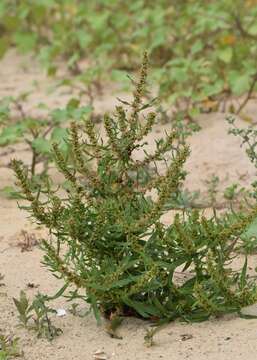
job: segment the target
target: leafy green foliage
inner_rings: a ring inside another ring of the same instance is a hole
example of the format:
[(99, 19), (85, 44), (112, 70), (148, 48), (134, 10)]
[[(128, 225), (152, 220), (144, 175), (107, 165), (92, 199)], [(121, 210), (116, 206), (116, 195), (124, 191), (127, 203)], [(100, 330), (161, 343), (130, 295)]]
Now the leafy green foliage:
[[(60, 150), (66, 158), (69, 153), (69, 148), (67, 142), (68, 133), (65, 126), (70, 120), (80, 118), (83, 116), (89, 116), (92, 110), (90, 106), (80, 107), (76, 99), (71, 99), (65, 109), (57, 109), (51, 110), (45, 118), (35, 118), (27, 115), (24, 109), (23, 104), (28, 94), (22, 94), (16, 98), (10, 97), (2, 99), (0, 103), (0, 117), (1, 121), (0, 146), (4, 147), (8, 145), (12, 145), (19, 142), (25, 142), (29, 147), (31, 154), (31, 162), (28, 168), (32, 177), (41, 172), (37, 170), (38, 165), (43, 163), (41, 174), (47, 174), (49, 164), (53, 159), (51, 150), (53, 142), (58, 142)], [(3, 191), (11, 196), (16, 196), (15, 191), (8, 187)], [(14, 110), (18, 111), (18, 117), (15, 118)]]
[(18, 349), (18, 338), (9, 336), (8, 337), (1, 334), (0, 335), (0, 360), (7, 360), (19, 357), (20, 357), (24, 354)]
[[(257, 136), (257, 131), (254, 126), (250, 126), (246, 128), (241, 129), (236, 126), (235, 118), (231, 116), (227, 118), (228, 123), (232, 126), (229, 131), (229, 133), (240, 138), (242, 142), (241, 146), (245, 146), (247, 155), (252, 163), (254, 164), (255, 168), (257, 168), (257, 155), (256, 148), (257, 144), (256, 140)], [(255, 253), (257, 250), (257, 216), (249, 226), (242, 236), (243, 243), (243, 247), (246, 253)], [(257, 197), (257, 183), (255, 180), (252, 184), (253, 190), (250, 194), (250, 201), (253, 197), (255, 201)]]
[[(89, 118), (85, 120), (82, 134), (76, 122), (72, 122), (69, 134), (69, 144), (74, 160), (72, 164), (68, 163), (62, 154), (57, 143), (52, 146), (57, 167), (70, 185), (66, 195), (58, 194), (50, 185), (40, 193), (35, 190), (21, 162), (13, 160), (12, 165), (22, 192), (31, 205), (25, 207), (38, 224), (45, 225), (51, 234), (51, 241), (43, 241), (44, 263), (53, 274), (65, 282), (65, 287), (72, 286), (68, 295), (68, 299), (85, 299), (99, 323), (102, 315), (111, 320), (125, 316), (133, 315), (163, 323), (178, 318), (190, 321), (200, 321), (229, 312), (236, 312), (243, 306), (254, 302), (257, 298), (257, 289), (254, 281), (247, 277), (247, 259), (241, 270), (235, 271), (231, 266), (231, 261), (235, 256), (234, 249), (240, 235), (256, 216), (256, 205), (250, 213), (233, 215), (233, 222), (228, 216), (207, 218), (197, 210), (177, 213), (169, 226), (164, 226), (161, 220), (170, 199), (181, 192), (181, 185), (185, 177), (183, 166), (189, 155), (189, 147), (180, 140), (180, 134), (173, 130), (162, 139), (157, 141), (154, 152), (147, 151), (147, 136), (151, 131), (156, 118), (156, 113), (147, 108), (153, 105), (144, 102), (147, 68), (147, 58), (145, 54), (139, 79), (135, 84), (132, 102), (117, 106), (113, 114), (106, 114), (104, 118), (105, 137), (101, 138), (94, 123)], [(145, 339), (150, 342), (155, 332), (150, 332)], [(140, 159), (134, 158), (139, 151), (144, 156)], [(167, 171), (160, 173), (161, 164)]]
[(62, 332), (61, 328), (56, 328), (52, 323), (49, 316), (52, 313), (56, 313), (56, 311), (51, 308), (45, 303), (50, 299), (45, 295), (38, 293), (30, 305), (29, 300), (24, 291), (21, 291), (19, 299), (14, 298), (14, 303), (18, 311), (19, 315), (20, 324), (26, 328), (32, 330), (36, 332), (38, 337), (44, 337), (51, 341), (57, 336), (59, 336)]
[(241, 238), (243, 242), (243, 248), (248, 254), (252, 254), (257, 252), (257, 217), (250, 225), (241, 237)]
[[(247, 155), (252, 163), (257, 169), (257, 140), (256, 142), (257, 136), (257, 131), (255, 127), (254, 126), (250, 126), (246, 128), (242, 129), (238, 128), (236, 125), (235, 118), (231, 116), (227, 118), (228, 123), (232, 126), (229, 131), (229, 133), (239, 137), (242, 141), (241, 146), (242, 146), (246, 147), (246, 151)], [(257, 199), (257, 184), (256, 180), (253, 184), (254, 192), (253, 196)]]
[[(159, 85), (158, 95), (178, 110), (183, 110), (188, 117), (193, 117), (200, 111), (211, 111), (217, 109), (230, 96), (237, 96), (249, 93), (236, 111), (241, 111), (256, 87), (257, 28), (255, 22), (257, 11), (257, 5), (254, 0), (188, 1), (156, 1), (136, 0), (131, 2), (103, 0), (99, 1), (64, 0), (30, 1), (2, 0), (0, 10), (0, 26), (2, 34), (0, 45), (0, 55), (3, 55), (10, 45), (14, 45), (23, 52), (33, 51), (37, 53), (51, 75), (58, 71), (58, 59), (65, 59), (68, 67), (84, 85), (94, 88), (99, 88), (99, 84), (111, 70), (115, 80), (124, 78), (124, 70), (134, 69), (137, 64), (137, 60), (142, 48), (149, 49), (154, 68), (153, 76)], [(88, 60), (90, 67), (85, 67), (83, 63), (84, 58)]]

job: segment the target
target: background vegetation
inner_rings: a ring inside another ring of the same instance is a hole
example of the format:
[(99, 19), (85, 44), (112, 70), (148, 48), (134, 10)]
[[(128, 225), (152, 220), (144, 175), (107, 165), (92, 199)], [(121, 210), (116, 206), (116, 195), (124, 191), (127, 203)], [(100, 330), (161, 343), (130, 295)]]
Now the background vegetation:
[[(58, 71), (58, 61), (63, 60), (72, 73), (87, 87), (94, 84), (98, 88), (103, 80), (110, 80), (110, 72), (113, 79), (124, 81), (124, 74), (138, 67), (142, 50), (148, 49), (153, 68), (152, 75), (157, 85), (157, 94), (175, 109), (185, 112), (187, 116), (193, 117), (201, 110), (207, 111), (225, 107), (228, 98), (246, 94), (246, 98), (234, 106), (233, 111), (240, 112), (256, 87), (257, 75), (256, 71), (257, 53), (257, 27), (256, 23), (257, 5), (256, 0), (235, 0), (205, 1), (201, 0), (169, 1), (136, 0), (132, 2), (113, 0), (83, 1), (52, 0), (2, 0), (0, 7), (0, 27), (2, 35), (0, 42), (0, 53), (1, 57), (11, 46), (15, 46), (22, 52), (32, 52), (38, 56), (51, 76)], [(82, 62), (85, 58), (88, 65), (86, 69)]]

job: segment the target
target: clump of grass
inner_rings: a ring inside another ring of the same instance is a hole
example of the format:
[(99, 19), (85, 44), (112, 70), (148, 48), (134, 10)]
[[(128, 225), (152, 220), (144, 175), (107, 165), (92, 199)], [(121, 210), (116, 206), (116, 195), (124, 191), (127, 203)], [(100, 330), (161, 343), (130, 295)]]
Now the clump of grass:
[[(137, 316), (155, 321), (160, 324), (179, 318), (189, 321), (199, 321), (230, 312), (237, 312), (240, 308), (257, 300), (256, 284), (247, 277), (247, 259), (241, 270), (233, 271), (230, 261), (235, 257), (234, 248), (239, 236), (257, 214), (256, 205), (250, 213), (235, 215), (232, 223), (228, 215), (220, 219), (217, 215), (209, 219), (197, 210), (178, 212), (168, 227), (160, 221), (170, 199), (180, 195), (185, 174), (183, 167), (190, 153), (188, 146), (180, 140), (180, 134), (173, 130), (162, 139), (157, 141), (155, 150), (151, 153), (147, 150), (147, 136), (151, 133), (157, 113), (147, 109), (152, 105), (144, 102), (148, 62), (145, 54), (139, 79), (135, 84), (132, 101), (116, 107), (114, 114), (105, 114), (104, 121), (106, 140), (102, 139), (94, 124), (86, 117), (82, 134), (75, 121), (71, 126), (69, 134), (69, 144), (74, 161), (71, 165), (60, 151), (57, 142), (52, 146), (56, 165), (69, 184), (66, 196), (60, 196), (48, 181), (48, 187), (35, 190), (21, 162), (13, 160), (12, 166), (16, 174), (18, 183), (29, 204), (26, 208), (38, 224), (46, 225), (52, 239), (43, 241), (44, 263), (53, 274), (65, 282), (64, 289), (71, 287), (68, 296), (71, 300), (84, 299), (90, 306), (99, 323), (102, 315), (112, 321), (123, 316)], [(136, 160), (135, 155), (140, 150), (145, 156), (140, 160)], [(146, 339), (152, 341), (153, 334), (149, 333)], [(159, 171), (161, 165), (166, 169), (165, 173)]]

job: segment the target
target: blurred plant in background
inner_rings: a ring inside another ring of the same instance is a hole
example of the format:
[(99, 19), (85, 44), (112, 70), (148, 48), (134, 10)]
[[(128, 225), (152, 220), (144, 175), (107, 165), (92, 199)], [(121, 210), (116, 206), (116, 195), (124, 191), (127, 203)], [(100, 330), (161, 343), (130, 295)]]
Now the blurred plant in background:
[[(187, 117), (192, 118), (201, 111), (225, 110), (228, 99), (246, 94), (244, 99), (229, 109), (240, 113), (256, 88), (257, 76), (256, 66), (257, 58), (257, 27), (256, 22), (257, 4), (255, 0), (246, 0), (197, 1), (187, 0), (182, 2), (163, 0), (157, 2), (152, 0), (137, 0), (130, 2), (115, 0), (82, 1), (56, 0), (2, 0), (0, 7), (0, 28), (3, 35), (0, 40), (0, 55), (4, 55), (11, 46), (15, 46), (22, 52), (30, 52), (39, 53), (39, 57), (50, 75), (54, 75), (58, 69), (59, 60), (64, 60), (72, 74), (77, 76), (79, 81), (93, 89), (98, 89), (103, 81), (110, 78), (110, 71), (114, 81), (121, 80), (124, 84), (124, 74), (136, 68), (143, 48), (147, 48), (153, 65), (152, 76), (159, 85), (157, 92), (160, 97), (167, 102), (172, 109), (183, 111)], [(86, 60), (86, 66), (82, 60)]]
[[(91, 115), (93, 108), (89, 105), (83, 107), (78, 99), (72, 98), (70, 100), (64, 108), (49, 109), (46, 104), (39, 104), (38, 109), (43, 108), (45, 111), (45, 115), (39, 116), (32, 116), (24, 106), (30, 94), (25, 93), (15, 97), (5, 97), (0, 100), (0, 148), (6, 148), (2, 156), (10, 154), (17, 149), (17, 144), (21, 145), (18, 151), (29, 151), (29, 155), (30, 159), (26, 163), (28, 175), (35, 183), (36, 188), (41, 181), (47, 181), (49, 169), (53, 161), (52, 146), (53, 142), (59, 142), (60, 150), (69, 163), (73, 160), (70, 155), (70, 149), (67, 142), (68, 136), (67, 126), (72, 120), (77, 121), (78, 125)], [(12, 198), (21, 198), (12, 185), (8, 185), (0, 189), (0, 194)], [(2, 166), (8, 167), (8, 163)]]

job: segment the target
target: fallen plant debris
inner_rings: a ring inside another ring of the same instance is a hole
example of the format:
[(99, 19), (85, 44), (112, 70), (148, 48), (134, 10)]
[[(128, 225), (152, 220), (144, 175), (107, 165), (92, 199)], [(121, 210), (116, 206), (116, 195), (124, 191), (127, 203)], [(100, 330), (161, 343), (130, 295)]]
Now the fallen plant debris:
[(30, 282), (28, 283), (27, 284), (27, 288), (32, 289), (38, 288), (39, 286), (39, 284), (35, 284)]
[(17, 244), (17, 246), (21, 248), (21, 252), (32, 251), (34, 247), (40, 244), (40, 240), (38, 239), (34, 233), (29, 233), (29, 232), (25, 230), (21, 230), (20, 234), (20, 238), (21, 238)]
[(182, 334), (181, 336), (180, 334), (181, 341), (185, 341), (189, 340), (193, 338), (193, 335), (191, 334)]
[(1, 281), (4, 279), (4, 274), (3, 276), (0, 272), (0, 287), (5, 286), (4, 282)]
[(96, 360), (107, 360), (108, 358), (105, 352), (101, 350), (97, 350), (93, 355), (93, 359)]

